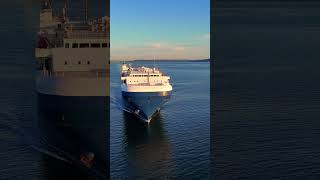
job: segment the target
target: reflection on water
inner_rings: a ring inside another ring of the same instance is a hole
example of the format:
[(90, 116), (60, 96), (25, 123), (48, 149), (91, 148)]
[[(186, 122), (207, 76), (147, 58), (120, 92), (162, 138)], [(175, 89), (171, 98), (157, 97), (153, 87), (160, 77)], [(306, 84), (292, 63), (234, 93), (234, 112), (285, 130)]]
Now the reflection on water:
[[(43, 153), (43, 166), (44, 170), (48, 175), (48, 179), (74, 178), (79, 179), (96, 179), (97, 177), (101, 179), (108, 177), (109, 171), (109, 141), (109, 126), (108, 122), (109, 116), (108, 112), (107, 114), (109, 98), (93, 97), (65, 97), (38, 95), (38, 113), (41, 136), (41, 143), (42, 147), (40, 148)], [(93, 153), (94, 155), (93, 161), (88, 161), (87, 166), (80, 160), (81, 158), (87, 160), (87, 153)]]
[(171, 155), (170, 145), (162, 122), (164, 121), (163, 117), (159, 113), (149, 124), (141, 123), (136, 117), (129, 113), (123, 112), (123, 119), (124, 127), (123, 142), (124, 148), (127, 154), (128, 160), (128, 174), (129, 178), (151, 178), (155, 179), (160, 178), (173, 178), (175, 175), (175, 163)]
[[(209, 103), (209, 89), (210, 83), (208, 83), (209, 73), (209, 62), (165, 61), (160, 61), (155, 65), (171, 76), (174, 88), (173, 95), (168, 103), (165, 104), (161, 110), (160, 115), (152, 120), (148, 126), (130, 115), (123, 112), (124, 109), (127, 110), (122, 103), (121, 88), (121, 82), (119, 77), (120, 63), (114, 63), (110, 65), (110, 92), (111, 98), (110, 115), (111, 125), (110, 129), (111, 165), (111, 179), (118, 179), (145, 179), (209, 179), (210, 156), (209, 152), (210, 142), (210, 123), (209, 114), (210, 110)], [(154, 62), (145, 61), (131, 62), (134, 65), (154, 66)]]

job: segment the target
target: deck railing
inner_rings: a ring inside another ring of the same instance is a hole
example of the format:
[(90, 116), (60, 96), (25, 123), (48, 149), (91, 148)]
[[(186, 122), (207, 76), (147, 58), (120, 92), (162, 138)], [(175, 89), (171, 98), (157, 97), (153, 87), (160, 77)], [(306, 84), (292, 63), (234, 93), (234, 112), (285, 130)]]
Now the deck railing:
[(98, 77), (96, 78), (103, 77), (107, 77), (107, 75), (108, 75), (106, 71), (98, 71), (80, 72), (69, 72), (61, 71), (53, 72), (46, 70), (41, 70), (41, 74), (46, 77), (83, 77), (81, 78), (85, 77), (89, 78)]
[(104, 39), (108, 37), (108, 35), (104, 32), (97, 32), (86, 31), (82, 32), (68, 32), (65, 34), (65, 38), (74, 39), (102, 39), (102, 38)]

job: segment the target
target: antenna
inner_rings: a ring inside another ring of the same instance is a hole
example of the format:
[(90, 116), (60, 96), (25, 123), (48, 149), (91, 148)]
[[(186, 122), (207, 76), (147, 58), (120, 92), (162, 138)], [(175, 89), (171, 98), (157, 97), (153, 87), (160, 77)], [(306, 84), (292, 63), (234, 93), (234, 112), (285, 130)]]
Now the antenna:
[(84, 8), (85, 18), (85, 22), (89, 21), (88, 20), (88, 1), (86, 0), (84, 0), (84, 6), (85, 10)]
[(66, 21), (68, 13), (68, 0), (65, 0), (63, 11), (63, 15), (64, 21)]
[(154, 67), (153, 68), (153, 73), (155, 70), (155, 54), (153, 60)]

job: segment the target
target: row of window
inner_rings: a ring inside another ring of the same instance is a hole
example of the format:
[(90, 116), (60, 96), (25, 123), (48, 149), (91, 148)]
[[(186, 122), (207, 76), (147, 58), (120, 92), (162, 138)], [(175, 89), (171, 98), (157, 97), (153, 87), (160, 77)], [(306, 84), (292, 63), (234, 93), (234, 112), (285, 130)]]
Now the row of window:
[[(64, 65), (68, 65), (68, 62), (66, 61), (65, 60)], [(90, 61), (87, 61), (87, 65), (90, 65)], [(79, 66), (81, 63), (81, 61), (78, 61)]]
[[(133, 77), (148, 77), (148, 75), (131, 75)], [(159, 75), (149, 75), (151, 77), (159, 77)]]
[[(109, 47), (110, 49), (110, 43), (72, 43), (71, 49), (72, 48), (102, 48), (100, 47), (104, 48), (108, 48)], [(65, 48), (70, 48), (70, 44), (69, 43), (65, 43)]]
[[(129, 81), (130, 83), (132, 82), (135, 83), (133, 82), (138, 83), (143, 83), (140, 81)], [(153, 83), (155, 82), (160, 83), (158, 82), (162, 83), (162, 81), (154, 81)], [(147, 83), (146, 79), (144, 82)], [(168, 81), (163, 81), (166, 83)]]

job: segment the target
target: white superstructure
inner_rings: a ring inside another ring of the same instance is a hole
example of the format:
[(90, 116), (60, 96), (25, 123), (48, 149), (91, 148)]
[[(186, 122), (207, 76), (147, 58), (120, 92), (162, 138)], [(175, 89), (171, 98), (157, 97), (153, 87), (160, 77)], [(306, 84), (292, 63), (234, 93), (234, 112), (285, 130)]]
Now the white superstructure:
[(150, 122), (153, 116), (159, 112), (161, 107), (170, 99), (172, 92), (172, 87), (169, 81), (171, 77), (161, 72), (157, 67), (149, 68), (144, 66), (138, 67), (133, 67), (127, 64), (123, 64), (121, 67), (121, 89), (123, 98), (125, 103), (132, 112), (145, 122)]
[(129, 92), (161, 92), (170, 91), (172, 90), (172, 86), (171, 86), (169, 81), (171, 77), (166, 75), (157, 68), (153, 68), (143, 67), (145, 66), (134, 68), (127, 64), (123, 64), (121, 68), (121, 73), (122, 86), (121, 84), (122, 91)]
[(71, 21), (66, 15), (67, 10), (65, 6), (63, 9), (63, 16), (54, 16), (50, 1), (45, 1), (42, 9), (40, 13), (40, 30), (38, 34), (37, 45), (35, 51), (35, 55), (37, 59), (37, 75), (36, 88), (39, 93), (50, 95), (71, 96), (109, 96), (109, 69), (110, 59), (109, 17), (105, 16), (83, 21)]

